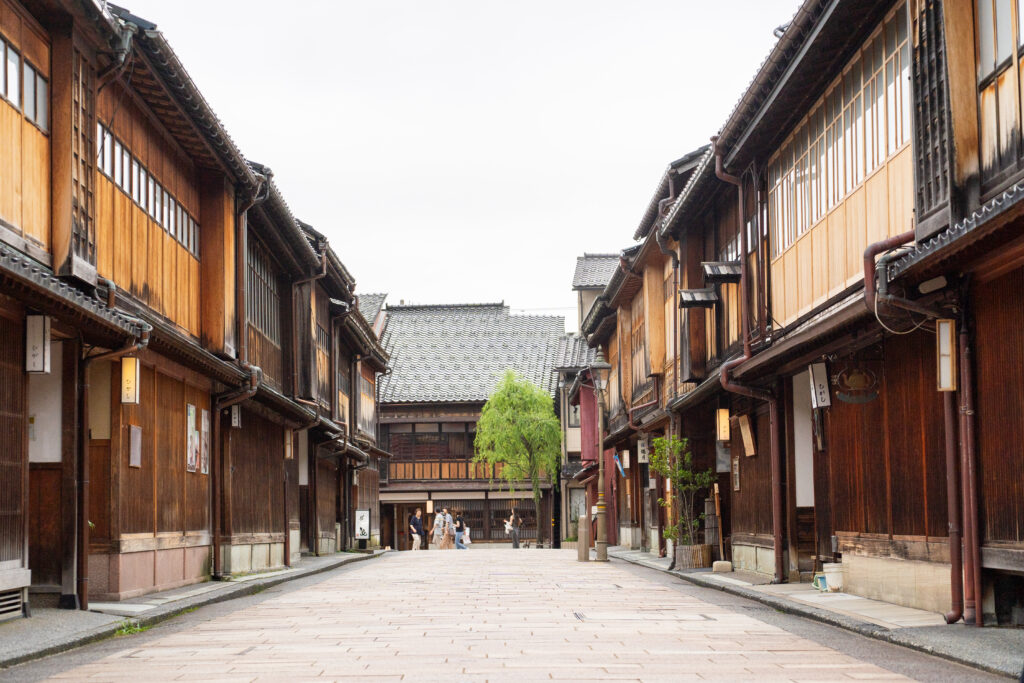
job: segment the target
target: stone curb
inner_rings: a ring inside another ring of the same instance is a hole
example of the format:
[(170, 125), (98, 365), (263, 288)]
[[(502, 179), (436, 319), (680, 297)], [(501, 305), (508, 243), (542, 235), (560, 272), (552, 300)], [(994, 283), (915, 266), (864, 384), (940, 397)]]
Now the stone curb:
[(286, 582), (326, 572), (342, 566), (382, 556), (389, 551), (377, 551), (369, 553), (340, 553), (336, 561), (283, 575), (238, 582), (233, 585), (229, 581), (224, 589), (185, 599), (157, 608), (138, 617), (124, 617), (123, 621), (87, 630), (68, 638), (64, 642), (45, 646), (35, 650), (0, 660), (0, 671), (27, 662), (63, 652), (114, 636), (126, 622), (148, 627), (168, 620), (197, 608), (255, 594)]
[(861, 635), (947, 659), (969, 667), (1004, 676), (1017, 680), (1024, 674), (1020, 669), (996, 666), (987, 660), (972, 656), (972, 653), (951, 649), (939, 649), (893, 630), (841, 614), (779, 598), (775, 596), (741, 586), (709, 580), (700, 574), (668, 570), (637, 558), (632, 558), (609, 552), (610, 557), (636, 565), (663, 572), (704, 588), (715, 589), (755, 601), (785, 613), (803, 617), (841, 628)]

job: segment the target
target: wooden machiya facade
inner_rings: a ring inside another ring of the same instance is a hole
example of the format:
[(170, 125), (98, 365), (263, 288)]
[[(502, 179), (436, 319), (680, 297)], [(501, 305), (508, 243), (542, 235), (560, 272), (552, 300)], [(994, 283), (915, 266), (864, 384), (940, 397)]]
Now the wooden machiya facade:
[(500, 466), (473, 462), (476, 424), (489, 393), (508, 368), (549, 392), (555, 376), (551, 362), (564, 331), (564, 319), (553, 316), (512, 316), (504, 304), (460, 304), (429, 306), (389, 305), (384, 311), (383, 339), (394, 360), (391, 373), (382, 379), (380, 391), (380, 446), (392, 455), (387, 467), (381, 469), (380, 501), (382, 542), (400, 550), (410, 550), (409, 518), (418, 507), (422, 510), (425, 530), (442, 507), (461, 513), (470, 529), (473, 542), (509, 542), (503, 526), (514, 508), (522, 519), (521, 540), (550, 544), (557, 529), (558, 505), (553, 493), (555, 481), (544, 481), (540, 508), (536, 508), (529, 483), (521, 482), (511, 489), (500, 478)]
[[(0, 44), (4, 65), (0, 96), (0, 313), (2, 406), (4, 510), (0, 514), (0, 618), (26, 613), (29, 600), (85, 608), (90, 599), (116, 600), (225, 575), (291, 565), (302, 550), (299, 444), (317, 430), (357, 459), (376, 446), (355, 425), (355, 418), (339, 413), (339, 399), (330, 391), (321, 398), (307, 380), (319, 372), (333, 378), (338, 357), (331, 349), (349, 338), (370, 379), (386, 368), (386, 357), (366, 324), (343, 320), (355, 304), (353, 279), (321, 237), (295, 220), (265, 167), (245, 161), (154, 24), (121, 10), (73, 0), (1, 1)], [(315, 284), (319, 298), (341, 313), (329, 322), (327, 368), (317, 352), (317, 315), (308, 291)]]
[[(669, 258), (641, 243), (623, 252), (622, 268), (583, 324), (590, 343), (602, 347), (613, 369), (605, 445), (632, 444), (633, 433), (659, 419), (646, 385), (643, 373), (675, 372), (660, 388), (669, 426), (688, 439), (699, 464), (716, 467), (723, 506), (719, 527), (734, 567), (770, 574), (777, 581), (807, 580), (826, 563), (842, 563), (846, 592), (943, 613), (949, 622), (1012, 623), (1024, 602), (1020, 456), (1011, 445), (1023, 412), (1016, 389), (1023, 379), (1017, 295), (1024, 281), (1019, 229), (1021, 189), (1020, 9), (1011, 2), (805, 2), (688, 180), (674, 192), (664, 192), (651, 228)], [(677, 331), (675, 363), (660, 364), (660, 344), (651, 339), (651, 303), (658, 291), (647, 271), (677, 259), (673, 306), (665, 309), (666, 327)], [(619, 512), (620, 530), (636, 522)]]

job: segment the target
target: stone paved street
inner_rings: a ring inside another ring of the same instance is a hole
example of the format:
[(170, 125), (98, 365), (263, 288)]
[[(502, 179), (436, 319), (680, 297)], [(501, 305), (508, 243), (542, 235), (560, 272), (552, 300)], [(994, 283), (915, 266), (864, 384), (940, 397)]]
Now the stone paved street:
[(394, 553), (324, 575), (293, 590), (278, 590), (231, 607), (205, 608), (146, 633), (119, 638), (4, 673), (19, 681), (51, 676), (58, 679), (110, 681), (211, 680), (439, 680), (450, 681), (541, 680), (907, 680), (899, 671), (927, 680), (988, 680), (987, 675), (923, 655), (787, 616), (765, 615), (743, 600), (689, 585), (654, 571), (620, 562), (577, 564), (574, 552), (477, 548), (464, 552)]

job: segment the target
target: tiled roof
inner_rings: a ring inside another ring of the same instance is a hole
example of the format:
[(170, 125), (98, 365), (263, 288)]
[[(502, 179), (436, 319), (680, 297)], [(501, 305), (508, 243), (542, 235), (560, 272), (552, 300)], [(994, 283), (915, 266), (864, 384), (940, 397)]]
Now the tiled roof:
[(387, 295), (385, 293), (362, 293), (357, 294), (358, 300), (358, 308), (363, 317), (372, 328), (383, 306)]
[(572, 285), (573, 289), (602, 289), (606, 286), (617, 266), (620, 256), (619, 254), (584, 254), (584, 256), (578, 257)]
[(550, 394), (553, 381), (553, 369), (560, 337), (564, 335), (564, 318), (560, 316), (535, 316), (511, 315), (507, 306), (498, 304), (387, 306), (383, 342), (391, 357), (390, 363), (391, 373), (380, 379), (380, 403), (439, 402), (466, 402), (485, 401), (506, 370), (511, 369)]
[(593, 363), (596, 356), (596, 349), (589, 347), (584, 337), (573, 334), (567, 334), (559, 338), (557, 351), (554, 362), (554, 369), (582, 369)]

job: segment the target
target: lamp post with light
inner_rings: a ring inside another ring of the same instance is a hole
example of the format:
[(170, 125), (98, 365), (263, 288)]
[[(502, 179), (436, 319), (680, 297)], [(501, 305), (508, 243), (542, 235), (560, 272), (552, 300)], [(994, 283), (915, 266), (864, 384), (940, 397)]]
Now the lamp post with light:
[(604, 392), (608, 377), (612, 368), (604, 359), (602, 351), (598, 349), (595, 360), (589, 367), (591, 377), (594, 383), (597, 408), (597, 424), (599, 460), (597, 513), (596, 561), (604, 562), (608, 561), (607, 548), (608, 543), (607, 526), (607, 508), (605, 498), (605, 461), (603, 443), (603, 422)]

